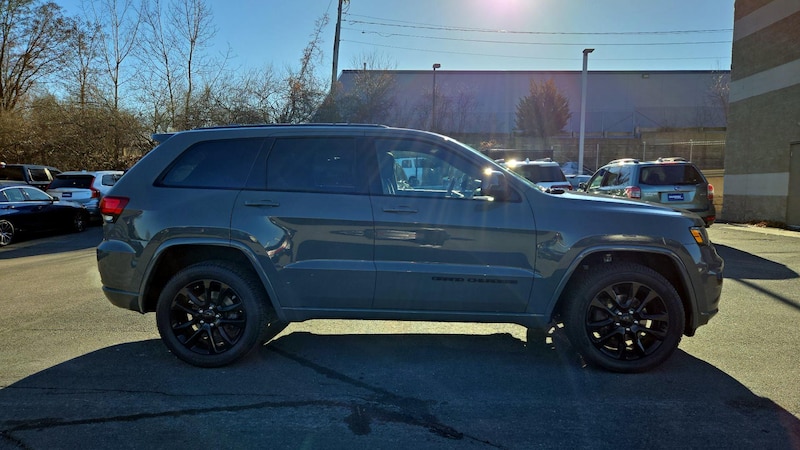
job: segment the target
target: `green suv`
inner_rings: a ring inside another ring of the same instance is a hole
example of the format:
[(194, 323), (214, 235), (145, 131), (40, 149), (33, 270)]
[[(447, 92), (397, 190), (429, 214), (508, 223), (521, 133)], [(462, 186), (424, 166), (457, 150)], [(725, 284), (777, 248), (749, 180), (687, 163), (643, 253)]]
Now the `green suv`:
[(612, 161), (599, 169), (585, 185), (585, 191), (590, 193), (635, 199), (665, 204), (671, 207), (689, 210), (699, 215), (707, 227), (714, 223), (716, 214), (713, 202), (714, 188), (695, 165), (682, 158), (659, 158), (658, 160), (641, 162), (635, 159), (621, 159)]
[[(475, 150), (446, 137), (422, 131), (363, 125), (269, 125), (195, 130), (153, 137), (162, 143), (131, 168), (101, 201), (105, 235), (96, 252), (104, 293), (114, 305), (143, 313), (154, 312), (162, 341), (175, 356), (196, 366), (211, 367), (232, 363), (278, 333), (287, 323), (322, 318), (516, 323), (529, 328), (531, 337), (554, 323), (563, 324), (567, 337), (586, 361), (615, 372), (645, 371), (668, 359), (684, 335), (691, 336), (717, 312), (722, 285), (723, 262), (707, 236), (703, 222), (695, 214), (633, 201), (567, 193), (549, 194)], [(425, 160), (425, 182), (412, 187), (398, 162), (410, 159)]]

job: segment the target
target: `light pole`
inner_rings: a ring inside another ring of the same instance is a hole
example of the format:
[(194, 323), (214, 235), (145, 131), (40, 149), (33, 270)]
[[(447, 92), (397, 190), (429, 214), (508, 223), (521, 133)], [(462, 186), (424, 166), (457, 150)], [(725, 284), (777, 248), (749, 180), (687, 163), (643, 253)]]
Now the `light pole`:
[(440, 68), (442, 64), (434, 63), (432, 67), (433, 69), (433, 75), (432, 112), (432, 120), (431, 131), (436, 132), (436, 69)]
[(583, 49), (583, 56), (582, 81), (581, 102), (580, 125), (579, 139), (578, 174), (582, 175), (583, 173), (584, 147), (585, 133), (585, 125), (587, 86), (587, 72), (588, 54), (594, 51), (594, 49)]

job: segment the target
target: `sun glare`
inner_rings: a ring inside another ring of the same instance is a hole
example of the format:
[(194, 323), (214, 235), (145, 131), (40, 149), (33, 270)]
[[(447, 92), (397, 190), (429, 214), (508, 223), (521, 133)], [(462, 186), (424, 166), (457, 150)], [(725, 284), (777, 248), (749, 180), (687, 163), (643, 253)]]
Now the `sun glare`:
[(533, 13), (533, 9), (536, 2), (529, 0), (474, 0), (470, 2), (471, 6), (470, 14), (474, 16), (482, 17), (488, 22), (492, 22), (500, 20), (505, 22), (518, 23), (523, 22), (527, 19), (530, 19), (529, 15)]

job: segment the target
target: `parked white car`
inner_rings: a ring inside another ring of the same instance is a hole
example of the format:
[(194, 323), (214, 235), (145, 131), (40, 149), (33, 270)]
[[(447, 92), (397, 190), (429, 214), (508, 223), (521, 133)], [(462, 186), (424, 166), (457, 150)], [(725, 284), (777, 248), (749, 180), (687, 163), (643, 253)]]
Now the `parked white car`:
[(92, 219), (100, 219), (99, 202), (105, 196), (118, 179), (123, 175), (124, 171), (69, 171), (58, 174), (49, 185), (46, 192), (55, 198), (72, 201), (85, 206)]
[(544, 192), (569, 191), (574, 189), (563, 173), (558, 163), (547, 158), (545, 159), (532, 160), (528, 159), (522, 161), (512, 160), (503, 162), (502, 165), (526, 178), (537, 185)]

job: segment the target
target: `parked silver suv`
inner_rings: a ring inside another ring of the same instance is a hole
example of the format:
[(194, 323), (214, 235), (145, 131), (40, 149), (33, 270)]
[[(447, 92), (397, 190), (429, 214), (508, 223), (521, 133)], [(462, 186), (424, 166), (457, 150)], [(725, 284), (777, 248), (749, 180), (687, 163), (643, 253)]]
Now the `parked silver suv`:
[[(105, 235), (96, 252), (105, 296), (115, 305), (143, 313), (155, 312), (158, 330), (166, 347), (182, 360), (198, 366), (222, 366), (239, 359), (290, 322), (321, 318), (501, 322), (528, 326), (532, 335), (556, 320), (586, 361), (613, 371), (630, 372), (648, 370), (670, 357), (683, 335), (691, 336), (717, 312), (722, 284), (723, 263), (706, 235), (704, 224), (695, 214), (633, 201), (566, 193), (548, 194), (469, 147), (434, 133), (377, 126), (333, 125), (277, 125), (196, 130), (155, 137), (163, 142), (133, 167), (101, 201)], [(406, 158), (425, 159), (426, 181), (412, 187), (397, 161)]]
[(692, 211), (702, 218), (707, 227), (712, 225), (716, 218), (716, 211), (713, 203), (714, 189), (701, 172), (694, 164), (682, 158), (660, 158), (654, 161), (640, 161), (636, 159), (621, 159), (612, 161), (599, 169), (585, 185), (585, 191), (594, 194), (609, 195), (659, 203)]

